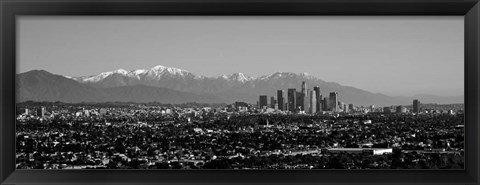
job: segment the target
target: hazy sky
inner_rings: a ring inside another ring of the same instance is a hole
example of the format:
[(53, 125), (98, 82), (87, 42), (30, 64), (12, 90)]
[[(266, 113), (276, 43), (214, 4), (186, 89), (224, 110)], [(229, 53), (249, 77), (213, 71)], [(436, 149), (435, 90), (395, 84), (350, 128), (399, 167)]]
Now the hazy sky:
[(326, 81), (331, 81), (377, 93), (398, 96), (408, 96), (418, 94), (429, 94), (445, 96), (464, 95), (464, 35), (463, 16), (354, 16), (317, 16), (277, 17), (243, 16), (232, 17), (208, 16), (199, 17), (185, 16), (132, 16), (128, 17), (116, 16), (20, 16), (18, 20), (17, 72), (20, 73), (35, 69), (43, 69), (56, 74), (71, 76), (86, 76), (122, 68), (128, 70), (149, 68), (159, 65), (184, 69), (198, 75), (215, 76), (240, 72), (255, 77), (271, 74), (275, 72), (306, 72)]

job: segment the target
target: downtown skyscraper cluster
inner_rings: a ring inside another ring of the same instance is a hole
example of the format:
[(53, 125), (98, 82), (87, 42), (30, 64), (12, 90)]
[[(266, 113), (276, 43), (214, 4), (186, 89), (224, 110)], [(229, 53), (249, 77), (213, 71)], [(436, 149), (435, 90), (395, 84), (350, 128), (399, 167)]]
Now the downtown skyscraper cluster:
[(276, 99), (273, 95), (268, 105), (268, 95), (261, 95), (259, 98), (259, 107), (262, 109), (267, 108), (270, 104), (270, 108), (277, 110), (284, 111), (289, 111), (295, 113), (308, 113), (313, 114), (326, 111), (333, 112), (348, 112), (348, 108), (353, 109), (354, 105), (353, 104), (347, 105), (339, 101), (339, 97), (338, 92), (330, 92), (328, 97), (323, 97), (319, 86), (315, 86), (313, 90), (309, 90), (306, 83), (303, 81), (301, 85), (301, 90), (297, 92), (296, 88), (291, 88), (287, 89), (287, 93), (285, 98), (285, 90), (277, 90)]

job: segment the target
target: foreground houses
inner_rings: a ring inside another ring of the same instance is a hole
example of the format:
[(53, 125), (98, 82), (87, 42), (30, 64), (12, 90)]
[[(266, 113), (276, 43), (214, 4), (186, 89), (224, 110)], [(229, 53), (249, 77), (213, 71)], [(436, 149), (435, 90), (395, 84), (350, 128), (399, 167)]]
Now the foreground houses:
[(235, 106), (227, 107), (190, 107), (127, 105), (118, 106), (108, 105), (73, 105), (67, 104), (51, 106), (26, 105), (23, 109), (43, 111), (17, 111), (17, 168), (26, 169), (53, 169), (102, 168), (113, 169), (122, 168), (145, 169), (189, 169), (212, 168), (252, 169), (312, 169), (317, 168), (378, 169), (413, 169), (417, 168), (434, 169), (445, 168), (452, 169), (463, 168), (464, 147), (463, 114), (436, 113), (412, 114), (386, 114), (382, 112), (362, 114), (355, 113), (343, 114), (286, 114), (282, 112), (262, 113), (247, 104), (237, 102)]

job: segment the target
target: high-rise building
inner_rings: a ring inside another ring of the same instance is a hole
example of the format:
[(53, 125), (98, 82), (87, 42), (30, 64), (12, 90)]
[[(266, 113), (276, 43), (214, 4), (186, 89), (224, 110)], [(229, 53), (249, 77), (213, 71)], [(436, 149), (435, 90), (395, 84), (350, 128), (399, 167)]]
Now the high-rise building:
[(268, 99), (267, 95), (261, 95), (259, 98), (259, 106), (261, 109), (267, 106), (268, 102), (267, 101)]
[(308, 93), (307, 86), (305, 81), (302, 82), (301, 93), (301, 98), (302, 96), (301, 101), (302, 99), (301, 104), (301, 110), (307, 112), (308, 110), (309, 101), (308, 97)]
[(300, 109), (301, 112), (303, 105), (303, 96), (301, 92), (296, 91), (296, 102), (295, 109), (301, 108)]
[(316, 102), (315, 101), (316, 110), (318, 111), (322, 111), (322, 98), (320, 90), (320, 87), (319, 86), (315, 86), (314, 89), (316, 97), (315, 96)]
[(344, 103), (343, 106), (343, 112), (344, 112), (348, 113), (349, 111), (348, 107), (346, 103)]
[(316, 91), (312, 90), (311, 92), (310, 90), (310, 96), (309, 109), (309, 113), (313, 114), (317, 112), (317, 108), (316, 104), (317, 104), (316, 96), (317, 98)]
[(276, 97), (272, 96), (270, 102), (271, 102), (270, 106), (271, 108), (275, 108), (276, 103), (275, 98)]
[(295, 88), (290, 88), (287, 93), (288, 97), (288, 110), (292, 112), (295, 112), (296, 104), (296, 93), (297, 93)]
[(330, 110), (334, 112), (338, 112), (338, 93), (336, 92), (330, 92), (329, 97), (329, 102), (330, 106), (329, 109)]
[(420, 101), (418, 99), (414, 99), (416, 100), (413, 100), (413, 113), (419, 113), (420, 111)]
[(325, 97), (324, 96), (322, 104), (323, 108), (321, 108), (325, 111), (329, 110), (329, 99), (328, 99)]
[(284, 109), (285, 111), (284, 106), (285, 102), (284, 101), (284, 95), (283, 97), (284, 91), (282, 90), (277, 90), (277, 99), (278, 109), (283, 111)]
[(303, 99), (304, 100), (303, 105), (303, 111), (308, 112), (310, 108), (310, 103), (309, 99), (310, 100), (308, 92), (308, 89), (306, 93), (305, 91), (306, 94)]
[(306, 84), (304, 80), (302, 83), (301, 92), (304, 96), (306, 96), (307, 90)]
[(325, 110), (324, 109), (323, 103), (324, 104), (323, 100), (323, 96), (321, 95), (317, 95), (317, 102), (319, 105), (318, 110), (317, 108), (317, 112)]

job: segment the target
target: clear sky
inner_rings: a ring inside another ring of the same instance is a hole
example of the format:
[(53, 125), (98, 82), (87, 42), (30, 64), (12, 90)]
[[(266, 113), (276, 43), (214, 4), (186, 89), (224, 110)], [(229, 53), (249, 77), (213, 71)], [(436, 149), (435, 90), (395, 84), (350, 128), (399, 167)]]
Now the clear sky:
[(215, 76), (240, 72), (255, 77), (271, 74), (275, 72), (306, 72), (326, 81), (336, 82), (343, 85), (352, 86), (372, 92), (396, 96), (409, 96), (417, 94), (428, 94), (444, 96), (464, 95), (464, 22), (462, 16), (301, 16), (294, 17), (246, 16), (196, 16), (53, 16), (20, 16), (18, 20), (17, 72), (21, 73), (35, 69), (43, 69), (53, 73), (69, 76), (80, 76), (93, 75), (122, 68), (127, 70), (144, 69), (159, 65), (184, 69), (198, 75)]

